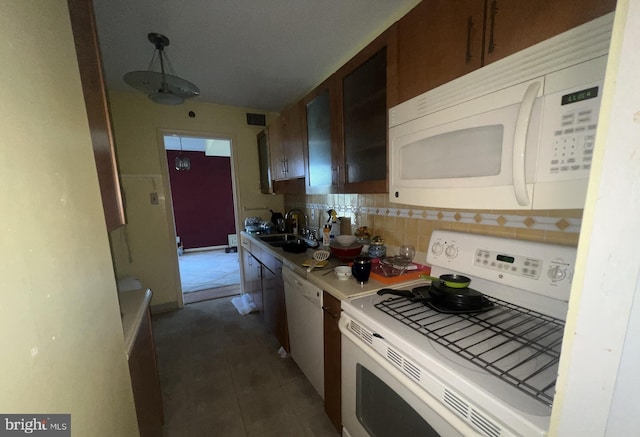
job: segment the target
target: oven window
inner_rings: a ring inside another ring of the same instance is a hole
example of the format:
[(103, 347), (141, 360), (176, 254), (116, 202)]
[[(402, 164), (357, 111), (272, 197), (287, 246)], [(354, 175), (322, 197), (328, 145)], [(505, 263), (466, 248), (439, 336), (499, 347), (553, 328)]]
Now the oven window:
[(371, 436), (378, 437), (397, 437), (408, 436), (436, 437), (440, 436), (417, 412), (386, 384), (361, 364), (357, 364), (356, 375), (356, 414), (359, 421)]

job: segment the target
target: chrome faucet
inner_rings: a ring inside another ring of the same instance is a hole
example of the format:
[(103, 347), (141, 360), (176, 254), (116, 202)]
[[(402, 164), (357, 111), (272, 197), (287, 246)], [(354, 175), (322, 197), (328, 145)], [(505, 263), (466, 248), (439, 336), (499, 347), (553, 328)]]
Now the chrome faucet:
[(302, 210), (295, 208), (287, 211), (285, 215), (285, 219), (292, 219), (296, 220), (298, 225), (296, 233), (302, 233), (302, 230), (307, 228), (308, 222), (307, 217)]

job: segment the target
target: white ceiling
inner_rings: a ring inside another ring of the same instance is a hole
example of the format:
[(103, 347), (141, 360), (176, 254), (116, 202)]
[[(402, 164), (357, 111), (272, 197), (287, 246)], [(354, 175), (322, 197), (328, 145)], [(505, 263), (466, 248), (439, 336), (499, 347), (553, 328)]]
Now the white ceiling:
[(383, 30), (411, 9), (420, 0), (93, 0), (104, 68), (108, 90), (135, 91), (121, 80), (126, 71), (147, 70), (155, 47), (146, 39), (149, 32), (161, 33), (170, 39), (170, 44), (165, 50), (177, 75), (196, 84), (202, 92), (195, 100), (278, 112), (304, 95), (326, 78)]

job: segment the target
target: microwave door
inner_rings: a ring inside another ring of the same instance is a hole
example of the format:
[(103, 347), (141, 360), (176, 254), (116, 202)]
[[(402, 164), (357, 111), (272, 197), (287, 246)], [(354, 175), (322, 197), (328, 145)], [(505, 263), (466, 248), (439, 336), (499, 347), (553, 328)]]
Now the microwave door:
[(415, 132), (414, 127), (407, 127), (415, 133), (404, 135), (397, 131), (391, 141), (390, 164), (390, 200), (401, 203), (435, 207), (474, 209), (521, 209), (514, 196), (512, 172), (512, 145), (518, 113), (519, 103), (464, 119)]
[(501, 173), (505, 125), (501, 124), (482, 124), (477, 126), (460, 129), (449, 130), (438, 134), (430, 135), (402, 146), (400, 154), (401, 164), (401, 180), (424, 180), (435, 186), (442, 184), (447, 185), (457, 179), (464, 181), (470, 178), (493, 178)]
[(544, 79), (540, 78), (508, 88), (494, 94), (480, 98), (390, 128), (390, 201), (421, 206), (470, 209), (532, 209), (532, 204), (540, 129), (544, 98), (538, 97), (544, 85)]

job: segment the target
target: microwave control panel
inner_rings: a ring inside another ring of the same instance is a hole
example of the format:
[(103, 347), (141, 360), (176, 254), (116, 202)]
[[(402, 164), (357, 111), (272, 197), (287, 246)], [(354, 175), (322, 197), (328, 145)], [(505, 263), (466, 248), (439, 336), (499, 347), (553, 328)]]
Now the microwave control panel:
[(537, 182), (551, 181), (588, 178), (592, 162), (602, 90), (602, 80), (545, 96), (544, 118), (539, 153)]

